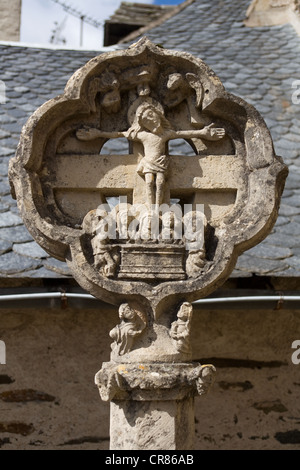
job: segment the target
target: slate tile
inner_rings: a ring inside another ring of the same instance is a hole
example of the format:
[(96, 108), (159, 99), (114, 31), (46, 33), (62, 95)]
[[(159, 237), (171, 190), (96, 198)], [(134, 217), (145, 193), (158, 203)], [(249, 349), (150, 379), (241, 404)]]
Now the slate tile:
[(300, 270), (289, 267), (289, 268), (283, 271), (280, 271), (276, 272), (276, 277), (279, 278), (288, 278), (299, 277), (300, 273)]
[(12, 155), (14, 153), (14, 149), (9, 148), (0, 146), (0, 156), (5, 156)]
[[(6, 211), (10, 210), (10, 206), (8, 202), (2, 201), (0, 198), (0, 214), (4, 212), (8, 212)], [(1, 214), (0, 216), (1, 218)]]
[(56, 272), (63, 275), (67, 275), (70, 274), (70, 271), (66, 263), (64, 262), (62, 262), (53, 258), (47, 258), (49, 259), (45, 260), (43, 264), (45, 268)]
[(279, 247), (283, 247), (287, 246), (293, 251), (295, 246), (296, 247), (300, 247), (300, 238), (298, 237), (291, 237), (289, 238), (286, 233), (280, 232), (279, 233), (278, 228), (276, 232), (269, 235), (268, 235), (267, 239), (266, 239), (269, 244), (274, 245)]
[(23, 110), (26, 114), (27, 116), (28, 114), (29, 113), (33, 113), (36, 109), (39, 106), (35, 106), (32, 104), (30, 104), (26, 102), (26, 103), (23, 104), (18, 107)]
[(8, 165), (9, 163), (10, 157), (3, 157), (1, 158), (0, 159), (0, 175), (4, 175), (6, 177), (8, 169)]
[(24, 118), (28, 113), (22, 109), (21, 109), (17, 107), (16, 108), (11, 110), (11, 115), (17, 119), (18, 123), (20, 118)]
[[(273, 259), (273, 260), (290, 258), (293, 254), (290, 248), (286, 247), (281, 247), (267, 244), (267, 242), (258, 245), (249, 250), (248, 249), (246, 254), (249, 256), (253, 256), (252, 255), (258, 258)], [(289, 259), (287, 262), (289, 263)]]
[(288, 205), (289, 207), (294, 208), (292, 207), (300, 208), (300, 194), (294, 194), (293, 196), (289, 197), (284, 197), (284, 205)]
[(299, 275), (300, 273), (300, 257), (298, 256), (294, 256), (288, 260), (288, 263), (290, 267), (299, 271)]
[(4, 254), (0, 258), (0, 273), (10, 275), (8, 274), (13, 274), (18, 272), (22, 272), (30, 270), (35, 269), (41, 266), (41, 261), (19, 255), (12, 251)]
[(30, 241), (32, 241), (32, 238), (28, 231), (24, 225), (20, 225), (20, 226), (4, 228), (0, 228), (0, 239), (11, 241), (15, 243), (22, 243)]
[(6, 124), (14, 122), (16, 122), (16, 119), (10, 116), (6, 113), (0, 108), (0, 125)]
[[(70, 276), (68, 275), (61, 274), (55, 271), (48, 269), (44, 266), (41, 267), (35, 270), (27, 272), (26, 275), (27, 276), (31, 278), (48, 279), (46, 278), (52, 279), (50, 278), (58, 279), (62, 278), (67, 278)], [(20, 272), (19, 277), (21, 274)]]
[(28, 87), (24, 86), (16, 86), (15, 88), (14, 86), (14, 91), (15, 91), (22, 94), (23, 93), (27, 93), (30, 89)]
[(281, 233), (288, 235), (292, 238), (293, 237), (299, 237), (300, 231), (300, 224), (293, 221), (293, 222), (290, 223), (282, 226), (277, 227), (276, 232)]
[[(279, 213), (281, 215), (287, 217), (295, 215), (300, 214), (300, 207), (296, 206), (292, 206), (288, 205), (288, 201), (283, 200), (283, 201), (280, 206)], [(287, 243), (287, 239), (286, 241), (285, 245)]]
[(9, 210), (8, 212), (4, 212), (0, 214), (0, 228), (3, 227), (9, 227), (16, 226), (24, 224), (23, 223), (22, 219), (17, 215), (12, 213)]
[(19, 135), (21, 131), (23, 123), (19, 119), (14, 122), (11, 122), (3, 124), (2, 127), (5, 131), (15, 134)]
[(16, 202), (9, 193), (8, 195), (7, 193), (7, 195), (1, 195), (1, 201), (4, 203), (8, 203), (10, 205), (14, 204), (15, 206)]
[(289, 268), (288, 262), (278, 260), (262, 259), (252, 256), (242, 255), (238, 260), (236, 265), (236, 269), (242, 270), (254, 273), (265, 274), (274, 273), (277, 271), (283, 271)]
[(11, 110), (13, 110), (16, 106), (16, 102), (13, 98), (12, 100), (8, 95), (7, 98), (6, 102), (3, 106), (3, 107), (6, 111), (7, 112), (9, 113), (7, 114), (11, 114)]
[(1, 140), (5, 138), (10, 136), (10, 133), (1, 129), (0, 130), (0, 138)]
[[(19, 141), (19, 135), (18, 137), (10, 135), (8, 137), (1, 139), (0, 143), (1, 145), (2, 146), (6, 148), (15, 150)], [(2, 156), (1, 161), (3, 161), (3, 157)]]
[(253, 276), (253, 274), (249, 272), (245, 271), (242, 271), (238, 269), (234, 269), (231, 274), (230, 277), (231, 278), (249, 278)]
[[(9, 195), (10, 193), (10, 186), (7, 178), (0, 180), (0, 195), (2, 196)], [(1, 223), (0, 221), (0, 225), (1, 227)]]
[(238, 85), (234, 83), (227, 81), (226, 80), (223, 84), (226, 90), (228, 89), (229, 90), (233, 90), (239, 87), (238, 86)]
[(0, 255), (1, 255), (7, 252), (11, 251), (12, 247), (12, 242), (7, 240), (1, 240), (0, 238)]
[(10, 205), (10, 209), (9, 207), (10, 212), (19, 216), (20, 216), (20, 213), (15, 200), (12, 200), (12, 203)]
[(292, 189), (288, 189), (289, 185), (287, 183), (284, 189), (284, 197), (289, 197), (294, 195), (294, 191)]
[[(289, 173), (289, 174), (286, 181), (286, 185), (287, 185), (289, 189), (298, 189), (300, 186), (300, 172), (298, 169), (298, 172)], [(299, 153), (300, 155), (300, 151), (299, 149)], [(300, 206), (300, 202), (299, 200), (299, 204)]]
[(31, 242), (16, 244), (13, 245), (13, 251), (21, 255), (39, 259), (40, 258), (45, 258), (49, 257), (48, 253), (47, 253), (34, 241)]

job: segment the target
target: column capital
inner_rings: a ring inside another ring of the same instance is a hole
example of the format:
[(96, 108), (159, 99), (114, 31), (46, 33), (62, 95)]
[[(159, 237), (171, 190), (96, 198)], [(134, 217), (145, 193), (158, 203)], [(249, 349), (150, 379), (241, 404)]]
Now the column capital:
[(198, 363), (145, 363), (117, 364), (113, 362), (107, 362), (102, 365), (101, 370), (95, 375), (95, 382), (98, 387), (100, 395), (103, 401), (128, 400), (142, 401), (169, 400), (179, 400), (194, 396), (198, 394), (203, 395), (208, 392), (214, 380), (216, 370), (213, 365), (202, 365)]

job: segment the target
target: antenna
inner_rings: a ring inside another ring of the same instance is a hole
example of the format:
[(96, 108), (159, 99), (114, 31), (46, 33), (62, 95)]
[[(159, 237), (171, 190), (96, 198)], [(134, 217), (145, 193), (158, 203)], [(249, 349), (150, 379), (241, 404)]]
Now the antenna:
[(62, 36), (62, 32), (65, 26), (67, 18), (67, 16), (65, 16), (65, 17), (61, 23), (55, 22), (54, 23), (54, 28), (52, 31), (52, 35), (50, 39), (50, 42), (54, 44), (64, 44), (66, 43), (66, 39)]
[(84, 14), (62, 0), (51, 0), (54, 2), (60, 5), (67, 13), (80, 19), (81, 23), (80, 24), (80, 46), (82, 46), (83, 42), (83, 24), (86, 23), (98, 29), (100, 29), (103, 25), (103, 23), (96, 20), (91, 17)]

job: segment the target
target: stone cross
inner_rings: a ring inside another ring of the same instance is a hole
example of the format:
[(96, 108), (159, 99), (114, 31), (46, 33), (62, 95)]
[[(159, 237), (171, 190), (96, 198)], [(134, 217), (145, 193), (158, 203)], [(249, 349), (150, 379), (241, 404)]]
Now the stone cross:
[[(127, 49), (103, 54), (91, 60), (70, 78), (63, 95), (46, 103), (34, 113), (23, 128), (16, 156), (11, 160), (9, 174), (12, 189), (27, 228), (44, 249), (53, 256), (68, 263), (74, 277), (82, 287), (95, 296), (118, 307), (119, 323), (109, 332), (112, 342), (110, 362), (104, 363), (94, 378), (102, 399), (111, 402), (111, 449), (192, 449), (194, 434), (194, 396), (206, 393), (214, 380), (215, 366), (193, 363), (190, 336), (192, 328), (193, 301), (206, 296), (219, 287), (230, 275), (239, 254), (258, 243), (269, 233), (276, 219), (287, 170), (280, 157), (275, 155), (270, 134), (262, 118), (254, 108), (241, 99), (226, 92), (218, 77), (200, 60), (186, 53), (169, 51), (152, 44), (146, 37)], [(105, 155), (102, 150), (107, 141), (121, 138), (128, 142), (128, 151), (121, 155)], [(183, 138), (190, 146), (189, 155), (172, 154), (171, 141)], [(110, 197), (117, 201), (115, 206), (109, 205)]]

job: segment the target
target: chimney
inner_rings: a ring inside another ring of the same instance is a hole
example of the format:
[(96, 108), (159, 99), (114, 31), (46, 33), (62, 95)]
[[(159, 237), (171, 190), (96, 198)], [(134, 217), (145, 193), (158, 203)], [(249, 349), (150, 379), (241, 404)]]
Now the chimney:
[(0, 41), (20, 41), (20, 31), (21, 9), (21, 0), (0, 0)]
[(291, 17), (291, 13), (294, 9), (295, 5), (298, 2), (295, 0), (252, 0), (252, 1), (247, 11), (246, 16), (245, 25), (249, 27), (269, 26), (285, 24), (290, 22)]

